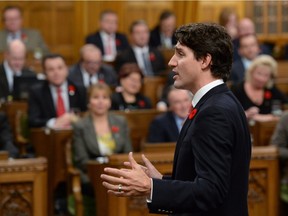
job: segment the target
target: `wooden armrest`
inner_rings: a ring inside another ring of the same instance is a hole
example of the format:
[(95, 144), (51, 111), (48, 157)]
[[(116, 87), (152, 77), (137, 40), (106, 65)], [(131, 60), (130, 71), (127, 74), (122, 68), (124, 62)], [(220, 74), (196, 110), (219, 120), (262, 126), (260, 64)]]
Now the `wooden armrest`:
[(80, 171), (77, 169), (73, 167), (69, 167), (67, 171), (68, 173), (68, 191), (72, 193), (75, 200), (75, 208), (76, 216), (82, 216), (84, 215), (83, 198), (81, 191), (81, 186)]

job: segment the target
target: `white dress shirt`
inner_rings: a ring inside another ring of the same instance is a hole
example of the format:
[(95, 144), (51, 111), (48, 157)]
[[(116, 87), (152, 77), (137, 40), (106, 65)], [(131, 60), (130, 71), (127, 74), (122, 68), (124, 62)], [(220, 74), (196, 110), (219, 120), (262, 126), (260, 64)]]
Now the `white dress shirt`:
[[(103, 31), (102, 32), (101, 30), (100, 35), (103, 45), (104, 51), (103, 60), (106, 61), (111, 62), (109, 61), (114, 61), (115, 58), (117, 54), (116, 43), (116, 38), (115, 34), (112, 34), (110, 35)], [(110, 52), (109, 56), (105, 51), (106, 48), (109, 43), (110, 43), (111, 54)]]
[(98, 78), (97, 74), (93, 74), (92, 76), (82, 67), (81, 66), (81, 71), (84, 84), (84, 85), (87, 89), (90, 85), (90, 83), (94, 84), (98, 82)]
[[(66, 81), (60, 86), (61, 90), (61, 94), (64, 104), (64, 105), (66, 112), (69, 112), (70, 110), (69, 98), (68, 91), (68, 83)], [(49, 85), (49, 86), (51, 93), (55, 109), (56, 111), (57, 109), (57, 87), (53, 85)], [(46, 125), (49, 128), (54, 128), (54, 125), (57, 117), (49, 119)]]
[(11, 92), (13, 91), (14, 77), (15, 76), (21, 76), (22, 74), (22, 72), (20, 71), (15, 71), (15, 73), (9, 65), (7, 61), (5, 60), (3, 64), (5, 71), (6, 76), (8, 83), (10, 93)]

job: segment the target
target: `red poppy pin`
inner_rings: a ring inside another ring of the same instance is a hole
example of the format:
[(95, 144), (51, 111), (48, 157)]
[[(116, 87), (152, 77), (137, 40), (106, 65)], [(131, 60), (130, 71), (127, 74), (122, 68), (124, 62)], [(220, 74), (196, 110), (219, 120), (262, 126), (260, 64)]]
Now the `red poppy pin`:
[(118, 39), (116, 39), (116, 46), (120, 46), (121, 45), (121, 41)]
[(188, 118), (191, 120), (192, 119), (193, 119), (197, 112), (197, 109), (194, 108), (189, 114)]
[(138, 103), (139, 106), (141, 107), (145, 107), (145, 101), (144, 100), (140, 100)]
[(69, 85), (68, 88), (69, 95), (73, 96), (75, 93), (75, 86), (71, 85)]
[(264, 93), (264, 97), (267, 101), (268, 100), (272, 98), (272, 94), (271, 91), (266, 90)]
[(112, 133), (118, 133), (119, 131), (119, 127), (117, 126), (112, 126), (111, 129)]
[(21, 34), (21, 39), (24, 43), (27, 42), (28, 38), (26, 34), (24, 33)]
[(154, 53), (150, 53), (149, 55), (150, 61), (155, 61), (156, 59), (155, 54)]

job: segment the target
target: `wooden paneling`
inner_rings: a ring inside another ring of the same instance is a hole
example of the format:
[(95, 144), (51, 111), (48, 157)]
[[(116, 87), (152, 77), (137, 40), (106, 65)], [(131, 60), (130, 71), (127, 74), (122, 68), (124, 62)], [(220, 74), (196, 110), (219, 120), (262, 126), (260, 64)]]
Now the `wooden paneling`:
[(203, 0), (199, 0), (198, 3), (198, 11), (196, 19), (197, 22), (214, 22), (218, 23), (218, 18), (220, 13), (223, 8), (229, 8), (234, 9), (237, 13), (239, 17), (243, 17), (244, 15), (244, 5), (243, 1), (235, 1), (231, 0), (221, 1), (209, 0), (211, 1)]

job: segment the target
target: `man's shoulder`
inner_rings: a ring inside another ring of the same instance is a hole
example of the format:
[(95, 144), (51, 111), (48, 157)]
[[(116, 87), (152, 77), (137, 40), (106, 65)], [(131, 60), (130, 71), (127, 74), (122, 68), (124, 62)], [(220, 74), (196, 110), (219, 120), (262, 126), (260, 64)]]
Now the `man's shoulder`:
[(40, 31), (36, 29), (29, 28), (26, 28), (22, 29), (22, 31), (23, 33), (28, 35), (29, 36), (39, 36), (40, 35)]
[(86, 40), (86, 41), (90, 42), (88, 41), (90, 40), (100, 39), (100, 32), (98, 31), (91, 33), (87, 35)]
[(127, 38), (125, 34), (119, 32), (115, 32), (117, 33), (115, 34), (117, 39), (124, 40), (128, 39)]
[(81, 74), (79, 73), (81, 73), (81, 69), (79, 64), (78, 63), (73, 65), (69, 68), (69, 75)]

